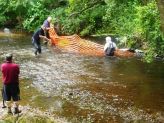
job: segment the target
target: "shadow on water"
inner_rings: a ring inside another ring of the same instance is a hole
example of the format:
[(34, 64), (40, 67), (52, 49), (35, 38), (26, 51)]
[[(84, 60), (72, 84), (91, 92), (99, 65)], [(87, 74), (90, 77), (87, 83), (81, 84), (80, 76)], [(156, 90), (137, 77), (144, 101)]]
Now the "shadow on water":
[(22, 98), (21, 105), (29, 105), (39, 109), (53, 113), (66, 118), (71, 122), (100, 122), (104, 123), (113, 122), (157, 122), (161, 118), (163, 118), (164, 104), (164, 76), (164, 70), (163, 72), (164, 64), (162, 61), (156, 61), (150, 64), (144, 63), (139, 59), (135, 58), (126, 58), (128, 59), (118, 58), (92, 57), (75, 54), (71, 54), (65, 53), (53, 47), (42, 45), (42, 54), (38, 56), (34, 56), (33, 49), (31, 42), (31, 36), (27, 35), (20, 35), (15, 37), (11, 37), (12, 40), (6, 42), (5, 36), (0, 36), (0, 61), (2, 62), (6, 53), (11, 52), (13, 53), (15, 62), (20, 64), (21, 72), (20, 76), (21, 90), (21, 96)]

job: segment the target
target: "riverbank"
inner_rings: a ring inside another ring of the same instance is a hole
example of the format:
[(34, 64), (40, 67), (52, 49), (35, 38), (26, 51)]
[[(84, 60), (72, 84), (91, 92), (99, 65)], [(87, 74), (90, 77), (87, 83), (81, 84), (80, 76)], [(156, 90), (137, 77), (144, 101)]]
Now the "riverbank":
[[(20, 106), (20, 109), (22, 112), (18, 114), (7, 114), (7, 108), (2, 108), (0, 111), (0, 123), (14, 123), (12, 122), (21, 123), (69, 123), (65, 120), (67, 119), (60, 118), (56, 116), (55, 116), (49, 112), (44, 112), (38, 109), (31, 108), (30, 106)], [(3, 104), (1, 103), (0, 103), (1, 106)]]

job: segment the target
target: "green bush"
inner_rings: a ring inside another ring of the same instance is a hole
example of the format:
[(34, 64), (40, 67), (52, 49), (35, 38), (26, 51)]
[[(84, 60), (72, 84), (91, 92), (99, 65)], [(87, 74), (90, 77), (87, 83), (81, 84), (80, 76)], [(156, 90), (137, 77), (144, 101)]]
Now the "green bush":
[(0, 26), (3, 26), (5, 24), (6, 18), (6, 17), (0, 14)]

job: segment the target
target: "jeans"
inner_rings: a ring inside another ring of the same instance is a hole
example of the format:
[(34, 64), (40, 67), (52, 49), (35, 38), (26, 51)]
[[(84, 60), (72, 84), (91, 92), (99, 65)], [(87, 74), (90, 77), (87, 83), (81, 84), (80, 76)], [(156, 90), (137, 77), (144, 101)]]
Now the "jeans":
[(35, 48), (35, 54), (36, 56), (38, 52), (40, 55), (41, 51), (41, 47), (40, 43), (36, 43), (38, 42), (34, 40), (36, 39), (32, 38), (32, 43)]

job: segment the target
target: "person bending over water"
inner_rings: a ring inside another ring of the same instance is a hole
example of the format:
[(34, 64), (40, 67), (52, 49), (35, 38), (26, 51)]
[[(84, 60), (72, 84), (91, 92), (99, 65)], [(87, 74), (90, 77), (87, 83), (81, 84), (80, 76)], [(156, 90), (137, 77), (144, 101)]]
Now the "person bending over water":
[(43, 26), (45, 27), (44, 33), (45, 31), (45, 36), (49, 39), (50, 39), (49, 34), (48, 32), (50, 28), (50, 24), (52, 20), (52, 17), (50, 16), (43, 22)]
[(41, 38), (46, 40), (49, 41), (51, 40), (47, 38), (44, 33), (45, 28), (42, 24), (41, 28), (40, 28), (33, 34), (32, 39), (32, 43), (34, 46), (36, 50), (35, 50), (34, 54), (37, 55), (39, 53), (40, 55), (41, 51), (41, 44), (40, 40)]

